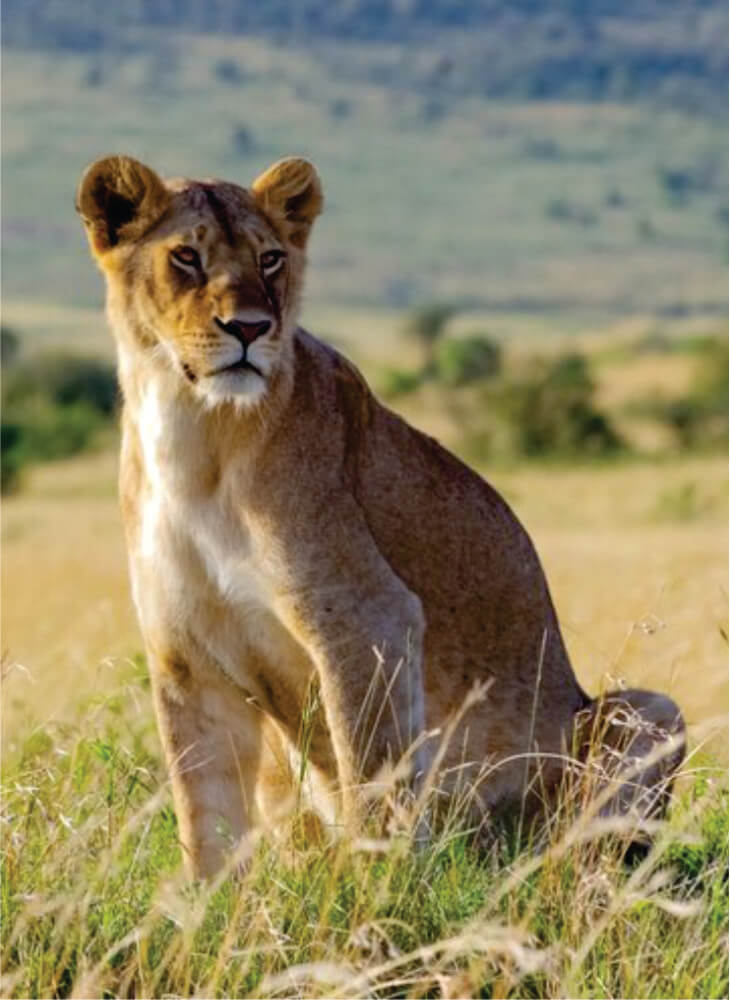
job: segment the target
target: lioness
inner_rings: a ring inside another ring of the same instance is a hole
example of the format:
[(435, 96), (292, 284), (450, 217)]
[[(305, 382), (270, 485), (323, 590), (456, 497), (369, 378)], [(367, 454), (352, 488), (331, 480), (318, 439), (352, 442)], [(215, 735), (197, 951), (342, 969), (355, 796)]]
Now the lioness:
[[(193, 877), (211, 875), (248, 828), (253, 804), (282, 796), (278, 743), (296, 746), (314, 685), (322, 705), (307, 737), (307, 756), (324, 789), (335, 786), (344, 823), (358, 823), (363, 784), (407, 750), (416, 788), (438, 755), (442, 791), (473, 780), (472, 807), (487, 811), (521, 800), (526, 777), (525, 754), (540, 756), (539, 790), (548, 790), (558, 782), (576, 735), (612, 705), (631, 710), (648, 725), (632, 741), (633, 755), (645, 756), (657, 741), (684, 730), (679, 710), (669, 697), (631, 690), (595, 703), (585, 694), (571, 669), (545, 579), (530, 539), (504, 500), (472, 470), (375, 400), (358, 371), (336, 351), (296, 326), (309, 232), (324, 203), (316, 169), (303, 158), (282, 159), (257, 178), (249, 190), (221, 181), (162, 180), (151, 168), (122, 155), (95, 162), (82, 176), (77, 201), (93, 254), (106, 277), (108, 317), (117, 342), (123, 405), (120, 488), (134, 596), (147, 652), (159, 727), (168, 763), (186, 864)], [(667, 763), (644, 767), (636, 783), (650, 789), (677, 764), (681, 751)], [(488, 688), (458, 717), (469, 691), (489, 680)], [(432, 731), (445, 732), (453, 719), (461, 720), (444, 747)]]

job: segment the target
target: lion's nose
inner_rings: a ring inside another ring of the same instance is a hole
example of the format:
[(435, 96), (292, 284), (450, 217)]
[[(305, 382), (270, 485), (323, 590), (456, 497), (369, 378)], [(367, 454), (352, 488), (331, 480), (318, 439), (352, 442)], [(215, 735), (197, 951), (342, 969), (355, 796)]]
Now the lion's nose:
[(216, 317), (215, 321), (219, 328), (239, 340), (244, 346), (248, 346), (256, 340), (267, 333), (271, 327), (271, 322), (268, 320), (261, 320), (253, 322), (246, 322), (241, 320), (233, 319), (226, 322)]

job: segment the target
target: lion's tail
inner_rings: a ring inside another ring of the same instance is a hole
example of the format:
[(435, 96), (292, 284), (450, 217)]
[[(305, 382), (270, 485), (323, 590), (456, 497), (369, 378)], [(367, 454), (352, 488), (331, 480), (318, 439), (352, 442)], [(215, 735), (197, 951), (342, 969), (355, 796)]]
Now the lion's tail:
[(641, 820), (658, 819), (664, 815), (670, 800), (674, 780), (686, 754), (686, 725), (679, 707), (669, 696), (647, 690), (631, 689), (609, 693), (592, 700), (578, 715), (576, 732), (578, 755), (596, 777), (597, 791), (605, 801), (600, 811), (601, 816), (622, 816), (632, 814)]

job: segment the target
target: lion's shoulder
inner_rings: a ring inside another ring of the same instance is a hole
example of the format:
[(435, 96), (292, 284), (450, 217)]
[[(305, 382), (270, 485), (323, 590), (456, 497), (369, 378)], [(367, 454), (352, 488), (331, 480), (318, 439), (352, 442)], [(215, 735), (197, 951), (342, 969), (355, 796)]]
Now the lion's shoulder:
[(295, 365), (298, 376), (307, 376), (301, 379), (300, 384), (305, 381), (309, 384), (314, 410), (320, 410), (324, 407), (335, 409), (347, 424), (359, 428), (367, 427), (371, 424), (374, 412), (379, 406), (365, 379), (355, 364), (345, 357), (332, 345), (315, 337), (299, 326), (295, 333)]

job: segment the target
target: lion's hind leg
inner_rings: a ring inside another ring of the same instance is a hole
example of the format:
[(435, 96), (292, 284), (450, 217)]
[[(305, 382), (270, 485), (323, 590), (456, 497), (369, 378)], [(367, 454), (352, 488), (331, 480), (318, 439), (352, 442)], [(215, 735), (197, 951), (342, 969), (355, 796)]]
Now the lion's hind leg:
[(680, 709), (668, 696), (646, 690), (630, 689), (604, 695), (594, 700), (578, 714), (576, 731), (578, 755), (585, 766), (585, 776), (594, 798), (600, 803), (599, 812), (600, 817), (631, 817), (639, 823), (663, 818), (669, 803), (674, 779), (684, 758), (686, 749), (686, 728)]

